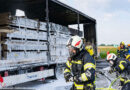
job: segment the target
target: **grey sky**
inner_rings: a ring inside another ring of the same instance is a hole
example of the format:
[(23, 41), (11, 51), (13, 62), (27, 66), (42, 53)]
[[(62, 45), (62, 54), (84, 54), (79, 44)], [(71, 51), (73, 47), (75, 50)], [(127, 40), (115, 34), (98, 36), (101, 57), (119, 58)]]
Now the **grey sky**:
[(113, 43), (114, 44), (118, 44), (122, 41), (123, 41), (127, 44), (130, 43), (130, 0), (59, 0), (75, 8), (92, 17), (96, 19), (97, 21), (97, 36), (98, 44), (105, 43), (105, 44), (109, 44)]

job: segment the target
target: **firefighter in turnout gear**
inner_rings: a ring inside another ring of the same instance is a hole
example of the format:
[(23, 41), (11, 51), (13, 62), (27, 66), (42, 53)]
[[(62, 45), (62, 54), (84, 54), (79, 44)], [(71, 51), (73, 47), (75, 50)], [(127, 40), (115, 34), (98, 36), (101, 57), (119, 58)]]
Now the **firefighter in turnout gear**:
[(118, 55), (116, 55), (120, 58), (126, 58), (126, 56), (128, 53), (128, 48), (126, 47), (124, 42), (121, 42), (120, 44), (120, 48), (119, 46), (117, 52)]
[(121, 58), (117, 58), (117, 56), (113, 53), (111, 53), (107, 55), (107, 60), (110, 64), (111, 66), (111, 71), (116, 72), (117, 76), (120, 75), (121, 75), (120, 82), (121, 87), (122, 85), (122, 89), (120, 90), (130, 90), (130, 62), (124, 58), (125, 59)]
[(96, 68), (94, 59), (90, 55), (87, 51), (83, 49), (83, 39), (82, 41), (81, 37), (77, 36), (72, 36), (69, 40), (67, 44), (68, 49), (69, 49), (70, 56), (69, 60), (67, 60), (64, 72), (64, 77), (66, 81), (67, 82), (71, 81), (74, 82), (72, 87), (71, 90), (95, 90), (95, 68)]

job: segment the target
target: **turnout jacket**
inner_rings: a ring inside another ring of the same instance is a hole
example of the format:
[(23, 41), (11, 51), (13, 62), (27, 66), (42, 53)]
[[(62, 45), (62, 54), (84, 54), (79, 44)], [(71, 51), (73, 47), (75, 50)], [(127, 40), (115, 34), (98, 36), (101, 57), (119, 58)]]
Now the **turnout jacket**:
[(123, 72), (130, 73), (129, 70), (130, 72), (130, 62), (124, 58), (118, 58), (116, 62), (115, 63), (114, 67), (116, 70), (117, 71), (120, 73), (125, 73)]
[(118, 55), (117, 54), (118, 58), (125, 58), (128, 53), (128, 48), (124, 46), (123, 48), (119, 47), (117, 51), (117, 53)]
[[(84, 89), (84, 86), (90, 86), (88, 85), (93, 86), (94, 86), (95, 80), (95, 70), (96, 68), (95, 61), (91, 55), (90, 57), (90, 55), (86, 50), (82, 50), (79, 54), (74, 57), (73, 57), (71, 61), (67, 60), (65, 67), (64, 74), (65, 77), (67, 74), (69, 79), (69, 76), (79, 76), (77, 77), (82, 79), (79, 81), (74, 81), (74, 85), (76, 88), (77, 89)], [(66, 76), (65, 79), (67, 79)]]
[(130, 82), (130, 62), (128, 60), (121, 58), (117, 58), (117, 60), (114, 66), (115, 70), (121, 75), (120, 82), (121, 80), (122, 85), (127, 83)]

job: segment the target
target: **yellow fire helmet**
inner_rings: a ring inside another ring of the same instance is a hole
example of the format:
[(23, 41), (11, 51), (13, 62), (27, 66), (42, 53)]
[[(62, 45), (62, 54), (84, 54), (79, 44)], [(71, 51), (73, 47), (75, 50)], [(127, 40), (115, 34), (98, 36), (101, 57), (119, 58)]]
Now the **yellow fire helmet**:
[(125, 45), (125, 43), (123, 41), (119, 44), (121, 45)]

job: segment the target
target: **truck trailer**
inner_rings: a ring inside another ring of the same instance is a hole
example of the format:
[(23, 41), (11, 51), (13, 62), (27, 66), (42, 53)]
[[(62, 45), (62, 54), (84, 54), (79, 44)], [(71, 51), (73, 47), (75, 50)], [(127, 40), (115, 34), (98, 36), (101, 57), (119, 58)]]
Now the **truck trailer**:
[[(0, 0), (0, 55), (0, 88), (6, 87), (18, 84), (35, 80), (43, 79), (57, 75), (55, 69), (58, 63), (60, 65), (64, 64), (69, 56), (68, 50), (66, 47), (66, 43), (69, 38), (74, 35), (78, 35), (82, 37), (87, 41), (91, 42), (93, 44), (95, 53), (97, 53), (96, 27), (96, 20), (81, 12), (57, 0)], [(18, 9), (22, 10), (25, 12), (25, 16), (15, 16), (16, 10)], [(69, 25), (77, 25), (77, 29), (70, 28)], [(83, 26), (83, 30), (80, 29), (80, 24), (84, 25)]]

